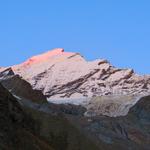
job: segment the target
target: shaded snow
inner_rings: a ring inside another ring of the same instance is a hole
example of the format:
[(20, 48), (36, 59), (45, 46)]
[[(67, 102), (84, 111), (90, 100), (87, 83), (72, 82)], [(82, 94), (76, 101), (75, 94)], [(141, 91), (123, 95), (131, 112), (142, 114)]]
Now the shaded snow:
[(70, 98), (66, 99), (68, 98), (54, 99), (48, 98), (48, 102), (56, 104), (68, 104), (79, 105), (83, 105), (83, 106), (87, 104), (88, 104), (88, 103), (90, 100), (90, 98), (80, 98), (76, 99)]

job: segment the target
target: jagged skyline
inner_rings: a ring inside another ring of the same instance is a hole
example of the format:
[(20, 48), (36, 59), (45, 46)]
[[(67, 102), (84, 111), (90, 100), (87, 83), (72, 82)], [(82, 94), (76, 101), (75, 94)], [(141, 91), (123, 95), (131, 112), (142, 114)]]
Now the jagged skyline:
[(43, 94), (44, 94), (49, 98), (55, 98), (53, 99), (62, 98), (81, 98), (98, 96), (105, 95), (138, 95), (147, 95), (150, 91), (150, 75), (145, 76), (141, 76), (135, 73), (133, 69), (125, 69), (117, 68), (109, 63), (106, 59), (99, 59), (92, 61), (86, 61), (79, 53), (65, 52), (64, 49), (58, 48), (60, 49), (54, 49), (45, 53), (32, 57), (22, 63), (17, 65), (11, 66), (11, 68), (0, 68), (0, 72), (6, 72), (3, 70), (9, 69), (13, 71), (17, 75), (19, 75), (32, 85), (34, 89), (42, 90)]
[(121, 2), (118, 0), (112, 2), (111, 0), (107, 1), (94, 1), (90, 2), (78, 0), (74, 2), (63, 1), (63, 2), (52, 1), (38, 2), (33, 0), (32, 2), (28, 0), (24, 2), (19, 2), (16, 0), (12, 1), (3, 1), (1, 4), (0, 15), (1, 19), (0, 30), (1, 35), (0, 37), (1, 45), (0, 43), (1, 55), (0, 66), (6, 66), (20, 63), (30, 57), (44, 52), (51, 49), (60, 47), (68, 51), (78, 52), (85, 56), (87, 60), (93, 60), (97, 58), (103, 58), (108, 60), (115, 66), (123, 68), (133, 68), (137, 73), (144, 74), (150, 74), (149, 67), (149, 53), (150, 47), (149, 42), (150, 36), (150, 17), (149, 2), (138, 2), (134, 0), (132, 1)]

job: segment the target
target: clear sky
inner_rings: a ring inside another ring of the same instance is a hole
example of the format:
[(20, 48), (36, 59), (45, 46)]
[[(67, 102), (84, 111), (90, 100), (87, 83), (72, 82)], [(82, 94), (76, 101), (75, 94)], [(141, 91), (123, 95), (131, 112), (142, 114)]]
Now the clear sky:
[(150, 0), (0, 0), (0, 66), (6, 66), (20, 63), (29, 57), (57, 47), (61, 47), (68, 51), (79, 52), (87, 58), (85, 59), (92, 60), (98, 58), (106, 58), (114, 65), (118, 67), (127, 67), (134, 68), (137, 73), (144, 74), (150, 74)]

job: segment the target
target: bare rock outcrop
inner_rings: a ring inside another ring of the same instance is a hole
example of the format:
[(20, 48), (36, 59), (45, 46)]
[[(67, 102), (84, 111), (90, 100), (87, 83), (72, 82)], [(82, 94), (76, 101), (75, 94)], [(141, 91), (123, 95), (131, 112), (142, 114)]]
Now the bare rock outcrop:
[(11, 68), (8, 68), (6, 69), (1, 72), (0, 73), (0, 83), (12, 93), (12, 94), (21, 98), (29, 99), (30, 100), (37, 103), (46, 103), (47, 101), (46, 96), (44, 96), (40, 90), (32, 89), (32, 87), (28, 82), (23, 79), (18, 75), (15, 75)]
[(90, 100), (85, 106), (87, 109), (86, 113), (85, 111), (85, 116), (92, 117), (101, 115), (113, 117), (122, 116), (126, 116), (128, 113), (131, 107), (132, 107), (139, 101), (141, 97), (138, 95), (139, 96), (131, 95), (122, 95), (118, 96), (106, 95), (108, 96), (103, 96), (91, 98)]

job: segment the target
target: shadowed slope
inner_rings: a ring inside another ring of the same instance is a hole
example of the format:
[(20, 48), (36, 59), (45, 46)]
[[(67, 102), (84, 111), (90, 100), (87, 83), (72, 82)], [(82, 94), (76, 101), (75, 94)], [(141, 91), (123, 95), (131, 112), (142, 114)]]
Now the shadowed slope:
[(0, 148), (6, 150), (28, 150), (32, 149), (33, 150), (54, 150), (50, 147), (53, 146), (55, 150), (78, 150), (76, 149), (85, 150), (96, 150), (100, 149), (81, 133), (75, 128), (60, 114), (58, 116), (45, 113), (38, 110), (27, 107), (22, 108), (14, 97), (0, 84), (0, 122), (1, 120), (0, 127)]
[(40, 149), (45, 150), (53, 150), (49, 144), (42, 139), (37, 135), (36, 135), (34, 127), (35, 126), (35, 122), (28, 116), (24, 113), (21, 107), (14, 97), (0, 84), (0, 136), (0, 149), (5, 150), (31, 150), (29, 149), (38, 150)]
[(21, 98), (25, 98), (30, 100), (34, 102), (41, 103), (45, 103), (47, 102), (46, 97), (47, 96), (44, 96), (40, 90), (36, 90), (32, 89), (32, 87), (28, 82), (23, 79), (18, 75), (15, 75), (11, 68), (8, 68), (2, 72), (0, 72), (0, 81), (3, 85), (6, 88), (13, 94), (20, 97)]

